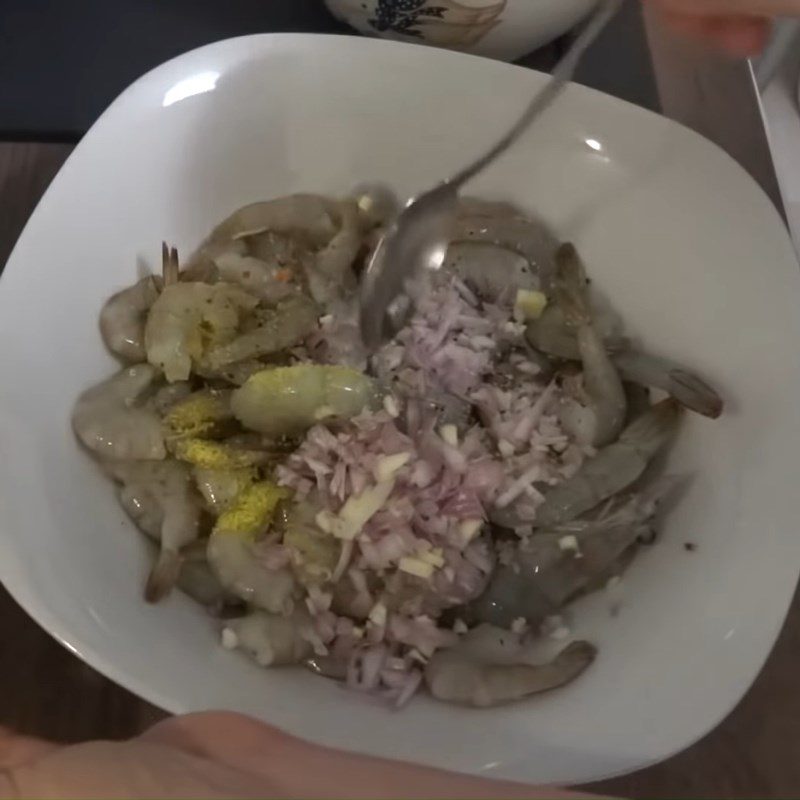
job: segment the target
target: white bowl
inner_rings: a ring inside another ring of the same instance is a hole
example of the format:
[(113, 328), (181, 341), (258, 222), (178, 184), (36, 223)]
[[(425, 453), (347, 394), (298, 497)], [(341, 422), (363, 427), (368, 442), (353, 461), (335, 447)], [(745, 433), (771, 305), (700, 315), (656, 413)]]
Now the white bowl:
[(336, 16), (365, 34), (444, 47), (503, 60), (516, 60), (569, 31), (596, 5), (597, 0), (476, 0), (388, 0), (325, 0), (328, 7)]
[(156, 263), (163, 238), (187, 252), (234, 206), (299, 190), (343, 193), (362, 180), (386, 180), (408, 195), (448, 175), (505, 129), (544, 77), (519, 68), (450, 52), (354, 38), (281, 35), (240, 38), (204, 47), (157, 68), (124, 92), (80, 143), (31, 218), (0, 281), (0, 502), (2, 506), (0, 577), (15, 597), (44, 628), (105, 675), (173, 713), (216, 707), (245, 711), (317, 742), (459, 770), (536, 782), (582, 781), (630, 770), (669, 755), (705, 734), (735, 705), (762, 666), (784, 618), (800, 566), (796, 465), (800, 447), (798, 270), (787, 233), (766, 197), (736, 164), (710, 143), (665, 119), (576, 85), (517, 147), (471, 188), (478, 194), (521, 202), (579, 245), (596, 280), (650, 350), (681, 359), (723, 389), (729, 412), (717, 423), (691, 416), (672, 458), (672, 468), (695, 478), (658, 544), (641, 555), (624, 581), (625, 602), (615, 618), (601, 594), (574, 611), (575, 629), (598, 644), (601, 657), (582, 679), (564, 690), (506, 708), (480, 712), (449, 707), (421, 697), (397, 714), (298, 669), (267, 671), (219, 647), (214, 624), (182, 595), (154, 608), (140, 599), (147, 558), (143, 543), (118, 506), (111, 487), (75, 445), (68, 422), (75, 395), (114, 369), (97, 332), (97, 315), (104, 298), (136, 277), (137, 262)]

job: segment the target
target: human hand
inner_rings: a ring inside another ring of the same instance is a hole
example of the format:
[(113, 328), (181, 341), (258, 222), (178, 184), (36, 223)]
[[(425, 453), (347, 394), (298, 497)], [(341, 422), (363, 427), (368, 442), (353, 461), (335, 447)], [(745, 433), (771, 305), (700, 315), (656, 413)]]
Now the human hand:
[(737, 56), (753, 55), (761, 51), (768, 40), (771, 20), (778, 16), (800, 16), (800, 0), (646, 0), (664, 19), (674, 29), (692, 37), (701, 39)]
[(0, 731), (0, 798), (265, 798), (431, 798), (558, 798), (578, 800), (582, 795), (551, 789), (538, 790), (516, 784), (495, 782), (340, 752), (306, 743), (248, 717), (221, 711), (167, 719), (129, 742), (95, 742), (65, 746), (19, 736), (9, 731)]

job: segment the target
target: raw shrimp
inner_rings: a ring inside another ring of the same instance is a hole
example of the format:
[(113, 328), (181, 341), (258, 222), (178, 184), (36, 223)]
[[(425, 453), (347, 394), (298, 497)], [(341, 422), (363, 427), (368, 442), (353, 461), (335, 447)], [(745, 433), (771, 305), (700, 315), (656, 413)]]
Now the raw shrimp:
[(158, 460), (166, 458), (166, 449), (160, 420), (155, 411), (135, 405), (151, 387), (159, 374), (151, 365), (141, 364), (121, 371), (111, 378), (89, 389), (81, 395), (75, 405), (72, 416), (73, 429), (81, 442), (100, 458), (111, 460)]
[(352, 292), (355, 287), (355, 278), (351, 268), (362, 246), (364, 229), (363, 222), (358, 206), (354, 200), (347, 200), (339, 203), (338, 210), (340, 228), (328, 244), (317, 254), (313, 267), (308, 274), (309, 290), (313, 298), (321, 303), (328, 303), (344, 291)]
[(181, 279), (188, 282), (215, 283), (219, 280), (219, 271), (216, 263), (217, 259), (230, 255), (243, 257), (256, 254), (249, 252), (245, 239), (226, 240), (208, 241), (195, 253), (181, 271)]
[(217, 516), (227, 509), (245, 488), (254, 484), (257, 476), (257, 471), (253, 468), (226, 469), (193, 467), (193, 473), (195, 482), (210, 512)]
[[(206, 389), (185, 395), (170, 406), (166, 411), (164, 417), (164, 426), (171, 439), (177, 439), (197, 437), (208, 438), (218, 438), (234, 431), (236, 427), (230, 407), (230, 391)], [(186, 384), (180, 383), (167, 386), (183, 386)]]
[(556, 486), (546, 493), (544, 502), (537, 510), (536, 527), (544, 528), (568, 522), (622, 491), (640, 477), (652, 459), (673, 436), (677, 430), (681, 408), (675, 401), (670, 399), (653, 406), (624, 430), (617, 441), (601, 450), (595, 457), (587, 460), (573, 477)]
[(292, 434), (306, 429), (328, 418), (349, 418), (376, 404), (379, 397), (374, 381), (362, 373), (346, 367), (311, 364), (300, 365), (263, 370), (250, 378), (245, 385), (233, 392), (231, 404), (234, 414), (246, 428), (271, 435)]
[(623, 556), (643, 537), (649, 535), (658, 504), (674, 485), (674, 481), (666, 480), (657, 483), (647, 491), (623, 499), (619, 507), (597, 520), (577, 520), (560, 528), (538, 531), (524, 539), (515, 547), (513, 563), (498, 566), (485, 593), (471, 606), (469, 615), (472, 620), (508, 628), (516, 619), (525, 618), (531, 626), (539, 626), (546, 617), (556, 613), (577, 596), (593, 587), (601, 577), (610, 575)]
[(151, 275), (142, 279), (135, 284), (113, 295), (104, 305), (100, 314), (100, 329), (103, 340), (110, 351), (124, 361), (130, 363), (137, 363), (146, 360), (144, 340), (144, 332), (147, 313), (158, 297), (162, 286), (161, 278)]
[(299, 288), (291, 270), (251, 256), (244, 256), (231, 251), (227, 251), (214, 260), (221, 280), (238, 285), (260, 300), (270, 303), (275, 303), (297, 293)]
[(206, 561), (186, 560), (182, 563), (177, 583), (177, 588), (201, 605), (205, 606), (212, 612), (220, 613), (233, 605), (231, 595), (226, 592), (210, 568)]
[(167, 414), (175, 405), (189, 397), (193, 392), (191, 383), (188, 381), (184, 381), (165, 385), (158, 389), (153, 396), (148, 402), (148, 406), (152, 408), (161, 416)]
[[(528, 322), (526, 330), (526, 341), (537, 351), (552, 358), (576, 361), (580, 361), (581, 357), (575, 330), (566, 323), (563, 307), (554, 303), (547, 306), (539, 318)], [(602, 339), (607, 350), (612, 354), (628, 346), (628, 341), (619, 333), (619, 323), (615, 316), (608, 311), (600, 308), (594, 301), (591, 305), (593, 322), (596, 332)]]
[(596, 648), (587, 642), (580, 641), (571, 643), (548, 664), (532, 664), (519, 636), (504, 630), (487, 625), (482, 625), (465, 635), (453, 648), (437, 651), (425, 667), (425, 681), (432, 695), (437, 699), (454, 704), (478, 707), (491, 707), (519, 700), (531, 695), (558, 688), (576, 679), (596, 658)]
[(290, 235), (316, 249), (328, 243), (336, 233), (336, 225), (331, 213), (336, 207), (336, 202), (322, 196), (310, 194), (296, 194), (268, 201), (252, 203), (237, 210), (215, 228), (207, 242), (227, 242), (238, 239), (250, 239), (269, 232)]
[(296, 295), (281, 302), (275, 308), (264, 311), (264, 318), (257, 327), (211, 349), (204, 360), (212, 370), (222, 371), (231, 364), (247, 360), (256, 359), (279, 352), (299, 343), (317, 327), (319, 314), (316, 304), (305, 295)]
[[(597, 306), (593, 306), (593, 316), (597, 333), (602, 339), (621, 378), (626, 381), (644, 386), (662, 389), (687, 408), (705, 416), (716, 418), (723, 412), (723, 402), (717, 392), (698, 376), (685, 368), (668, 360), (630, 350), (627, 340), (618, 334), (615, 320), (607, 314), (598, 316)], [(526, 333), (527, 342), (536, 350), (548, 356), (573, 361), (582, 360), (575, 331), (568, 326), (561, 305), (554, 304), (547, 307), (540, 318), (528, 323)]]
[(177, 461), (168, 461), (112, 464), (108, 468), (113, 477), (123, 484), (120, 496), (122, 505), (143, 531), (160, 543), (160, 554), (146, 584), (145, 597), (148, 602), (157, 602), (169, 593), (177, 581), (181, 566), (181, 549), (198, 538), (201, 506), (199, 498), (193, 486), (189, 470)]
[(355, 201), (351, 199), (336, 201), (317, 195), (299, 194), (242, 207), (216, 228), (199, 255), (202, 261), (203, 250), (233, 240), (245, 240), (248, 252), (271, 265), (276, 264), (282, 268), (291, 264), (297, 271), (303, 271), (314, 300), (325, 303), (352, 284), (351, 267), (361, 247), (366, 220), (362, 216)]
[(258, 300), (237, 287), (225, 283), (211, 284), (185, 282), (166, 286), (150, 310), (145, 329), (145, 344), (149, 362), (163, 371), (169, 383), (189, 379), (194, 363), (202, 361), (210, 345), (229, 340), (234, 337), (241, 321), (242, 314), (254, 310)]
[(258, 561), (254, 552), (253, 543), (235, 535), (218, 532), (212, 533), (208, 543), (208, 562), (223, 587), (252, 606), (277, 614), (283, 614), (293, 609), (296, 586), (291, 570), (287, 568), (272, 570), (268, 569)]
[(576, 423), (570, 432), (581, 442), (600, 448), (616, 439), (625, 421), (626, 409), (626, 397), (620, 376), (607, 353), (603, 342), (595, 328), (587, 294), (585, 273), (576, 250), (570, 243), (560, 247), (556, 256), (557, 266), (557, 295), (564, 311), (566, 323), (575, 329), (579, 352), (583, 366), (583, 385), (589, 403), (580, 410), (585, 413), (585, 418), (577, 420), (573, 413), (571, 421)]
[(286, 613), (293, 608), (293, 597), (296, 587), (292, 572), (287, 568), (271, 570), (259, 562), (254, 549), (255, 543), (269, 528), (279, 504), (288, 498), (289, 492), (265, 481), (245, 487), (220, 516), (208, 541), (207, 557), (210, 565), (223, 586), (237, 596), (258, 608), (274, 613)]
[(312, 635), (310, 617), (301, 609), (297, 609), (289, 617), (257, 611), (227, 623), (222, 634), (222, 644), (229, 649), (239, 648), (251, 655), (258, 665), (266, 667), (301, 663), (311, 655), (313, 648), (309, 641)]

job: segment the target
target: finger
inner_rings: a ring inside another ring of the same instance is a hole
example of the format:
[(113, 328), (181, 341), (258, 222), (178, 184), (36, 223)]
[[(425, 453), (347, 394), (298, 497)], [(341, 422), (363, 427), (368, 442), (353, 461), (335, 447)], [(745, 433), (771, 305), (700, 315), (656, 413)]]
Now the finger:
[(203, 712), (169, 718), (156, 724), (138, 738), (144, 741), (172, 746), (197, 755), (231, 763), (237, 762), (252, 755), (263, 757), (265, 752), (275, 752), (282, 740), (291, 738), (276, 729), (249, 717), (231, 712)]
[(768, 18), (783, 15), (794, 15), (800, 13), (800, 0), (647, 0), (666, 11), (694, 16), (712, 16), (716, 17), (737, 16), (764, 17)]
[(770, 26), (766, 20), (748, 19), (740, 19), (736, 20), (722, 21), (712, 28), (711, 37), (720, 47), (732, 55), (745, 57), (755, 55), (761, 52), (767, 44), (770, 34)]
[(59, 749), (60, 745), (37, 738), (20, 735), (7, 728), (0, 726), (0, 770), (9, 770), (34, 761)]
[(219, 763), (224, 763), (252, 776), (261, 775), (266, 784), (283, 787), (287, 794), (304, 797), (331, 798), (349, 797), (353, 800), (400, 797), (425, 799), (458, 797), (463, 799), (491, 797), (500, 800), (548, 798), (570, 800), (588, 796), (552, 788), (541, 789), (448, 773), (429, 768), (346, 753), (306, 743), (249, 717), (225, 712), (208, 712), (172, 718), (156, 725), (139, 738), (144, 741), (176, 747)]
[(683, 35), (710, 43), (734, 56), (749, 56), (761, 52), (768, 41), (770, 30), (766, 20), (746, 17), (722, 18), (710, 18), (664, 12), (663, 17), (668, 25)]

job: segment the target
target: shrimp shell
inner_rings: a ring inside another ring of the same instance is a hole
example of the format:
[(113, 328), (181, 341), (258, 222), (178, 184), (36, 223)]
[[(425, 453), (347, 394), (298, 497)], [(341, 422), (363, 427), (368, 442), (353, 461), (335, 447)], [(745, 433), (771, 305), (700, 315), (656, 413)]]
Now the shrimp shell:
[[(632, 554), (640, 537), (647, 533), (661, 501), (675, 486), (675, 480), (665, 478), (643, 493), (625, 498), (619, 506), (599, 520), (578, 520), (561, 527), (536, 532), (517, 546), (512, 564), (498, 566), (485, 593), (470, 607), (470, 618), (476, 621), (507, 627), (516, 619), (524, 618), (533, 626), (539, 625), (547, 616), (554, 614), (580, 594), (596, 587), (599, 578), (612, 574), (626, 553)], [(564, 537), (574, 538), (575, 549), (563, 549)]]
[(573, 477), (556, 486), (546, 493), (544, 502), (537, 510), (536, 527), (547, 527), (564, 523), (575, 518), (625, 489), (640, 477), (650, 462), (677, 431), (681, 408), (674, 400), (668, 399), (654, 406), (627, 427), (616, 442), (604, 448), (593, 458), (587, 460)]
[(575, 328), (578, 348), (583, 366), (583, 382), (588, 401), (586, 409), (592, 419), (587, 427), (583, 420), (579, 426), (583, 434), (585, 427), (589, 428), (588, 437), (582, 441), (599, 448), (615, 440), (625, 422), (627, 401), (621, 379), (596, 329), (587, 293), (585, 272), (575, 247), (570, 244), (563, 244), (555, 255), (558, 269), (556, 294), (565, 311), (567, 322)]

